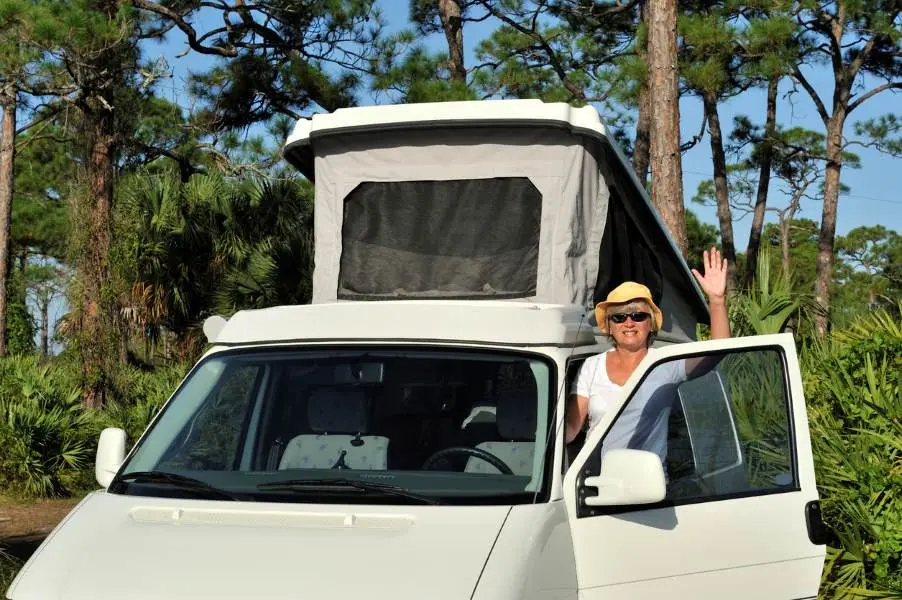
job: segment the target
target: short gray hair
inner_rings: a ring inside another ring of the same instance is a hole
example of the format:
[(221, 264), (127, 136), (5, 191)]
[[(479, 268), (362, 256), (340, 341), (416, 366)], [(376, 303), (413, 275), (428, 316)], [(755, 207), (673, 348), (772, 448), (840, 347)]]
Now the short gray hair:
[[(654, 341), (658, 332), (655, 314), (651, 307), (645, 299), (636, 299), (625, 303), (609, 306), (606, 312), (606, 319), (615, 314), (628, 314), (634, 312), (646, 312), (650, 314), (650, 331), (645, 345), (650, 348)], [(616, 343), (610, 331), (610, 327), (606, 327), (606, 334), (611, 344), (616, 348)]]

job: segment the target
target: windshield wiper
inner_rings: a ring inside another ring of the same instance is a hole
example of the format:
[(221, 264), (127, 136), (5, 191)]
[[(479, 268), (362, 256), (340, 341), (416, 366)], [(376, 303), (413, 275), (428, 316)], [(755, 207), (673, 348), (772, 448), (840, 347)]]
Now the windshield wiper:
[(411, 492), (399, 486), (388, 484), (360, 481), (342, 478), (334, 479), (295, 479), (258, 484), (257, 489), (265, 491), (329, 492), (340, 491), (348, 491), (365, 493), (370, 492), (396, 496), (414, 500), (427, 504), (440, 505), (439, 500), (431, 497)]
[(168, 485), (200, 493), (210, 498), (219, 498), (237, 501), (245, 500), (241, 496), (225, 491), (199, 479), (173, 473), (161, 471), (138, 471), (127, 473), (117, 478), (117, 482), (132, 481), (136, 483), (147, 483)]

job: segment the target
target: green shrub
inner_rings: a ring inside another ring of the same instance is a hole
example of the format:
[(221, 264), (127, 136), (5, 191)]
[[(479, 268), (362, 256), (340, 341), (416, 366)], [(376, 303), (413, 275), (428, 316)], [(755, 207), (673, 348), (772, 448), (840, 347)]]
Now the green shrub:
[(20, 270), (13, 269), (8, 280), (7, 291), (6, 325), (7, 345), (7, 352), (11, 355), (21, 355), (35, 352), (35, 339), (36, 327), (27, 307), (25, 286)]
[(86, 410), (83, 406), (78, 365), (62, 357), (45, 363), (34, 356), (0, 358), (0, 455), (0, 487), (14, 495), (24, 497), (50, 497), (77, 494), (96, 487), (93, 470), (93, 460), (100, 431), (105, 427), (114, 426), (124, 428), (131, 444), (135, 442), (187, 372), (186, 364), (145, 371), (132, 367), (122, 367), (113, 375), (106, 408), (98, 411)]
[(2, 360), (0, 395), (0, 446), (5, 450), (0, 457), (0, 483), (13, 494), (45, 497), (66, 495), (71, 492), (70, 486), (72, 479), (91, 461), (88, 439), (94, 432), (91, 418), (83, 411), (80, 389), (61, 386), (53, 376), (50, 366), (40, 364), (36, 357), (13, 357)]
[(823, 597), (842, 599), (882, 597), (902, 597), (902, 442), (902, 395), (900, 389), (902, 374), (902, 329), (882, 313), (873, 313), (802, 352), (803, 366), (819, 490), (822, 495), (824, 518), (832, 533), (822, 584)]

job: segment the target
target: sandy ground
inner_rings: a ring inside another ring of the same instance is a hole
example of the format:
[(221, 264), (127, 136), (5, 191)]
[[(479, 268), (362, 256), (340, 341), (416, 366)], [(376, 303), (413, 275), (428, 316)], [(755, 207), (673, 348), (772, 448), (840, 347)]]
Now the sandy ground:
[(78, 503), (79, 499), (45, 500), (39, 500), (24, 502), (18, 502), (4, 499), (0, 496), (0, 542), (7, 538), (26, 537), (46, 534), (61, 521), (64, 516)]

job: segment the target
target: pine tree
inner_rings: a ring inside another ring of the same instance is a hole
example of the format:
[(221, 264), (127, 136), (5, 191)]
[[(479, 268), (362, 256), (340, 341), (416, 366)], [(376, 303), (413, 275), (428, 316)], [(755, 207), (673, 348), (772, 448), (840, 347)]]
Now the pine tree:
[(36, 28), (46, 27), (44, 7), (41, 3), (31, 3), (21, 0), (3, 0), (0, 4), (0, 81), (0, 110), (2, 117), (0, 128), (0, 357), (7, 354), (7, 327), (6, 320), (8, 291), (7, 286), (10, 276), (11, 252), (11, 222), (15, 184), (15, 163), (18, 113), (20, 109), (19, 96), (29, 77), (31, 68), (42, 52), (29, 43), (29, 37)]
[(744, 90), (749, 84), (741, 79), (740, 68), (739, 34), (729, 10), (721, 6), (715, 5), (700, 10), (681, 19), (680, 26), (683, 42), (681, 50), (683, 66), (682, 73), (689, 86), (702, 100), (704, 119), (707, 125), (713, 163), (714, 198), (717, 211), (723, 256), (728, 262), (728, 290), (732, 292), (737, 288), (735, 242), (733, 232), (733, 217), (730, 209), (727, 164), (724, 138), (719, 115), (719, 106), (722, 101)]
[[(844, 163), (843, 150), (845, 125), (849, 116), (865, 102), (876, 95), (892, 89), (902, 89), (902, 20), (902, 5), (896, 0), (838, 0), (828, 3), (798, 2), (795, 17), (808, 58), (813, 64), (828, 64), (832, 72), (833, 88), (831, 98), (826, 101), (810, 82), (801, 65), (794, 68), (792, 76), (811, 99), (825, 127), (827, 163), (824, 186), (824, 197), (817, 256), (817, 277), (814, 289), (816, 301), (822, 310), (817, 320), (817, 332), (823, 336), (829, 325), (829, 313), (835, 245), (837, 211), (841, 187), (841, 174)], [(869, 76), (884, 82), (877, 85), (869, 85)]]
[(648, 56), (650, 101), (652, 116), (650, 158), (652, 201), (683, 256), (687, 256), (687, 245), (682, 183), (681, 143), (680, 138), (679, 82), (677, 48), (677, 0), (650, 0), (648, 11)]
[[(133, 0), (133, 5), (156, 20), (161, 28), (174, 28), (182, 33), (189, 51), (224, 59), (210, 71), (194, 76), (191, 92), (207, 104), (196, 116), (196, 123), (207, 131), (220, 132), (266, 122), (278, 114), (297, 119), (306, 112), (317, 108), (331, 111), (356, 104), (355, 94), (364, 75), (370, 71), (383, 26), (382, 18), (373, 0), (263, 0), (250, 5), (240, 0), (214, 0), (210, 2), (171, 2), (148, 0)], [(201, 10), (219, 12), (218, 20), (226, 26), (200, 29), (194, 24), (205, 22), (196, 18)]]

